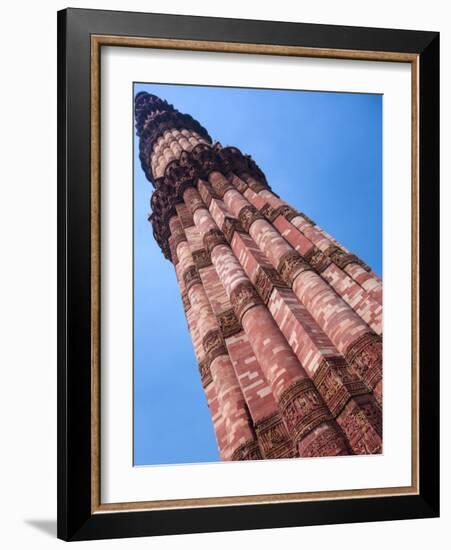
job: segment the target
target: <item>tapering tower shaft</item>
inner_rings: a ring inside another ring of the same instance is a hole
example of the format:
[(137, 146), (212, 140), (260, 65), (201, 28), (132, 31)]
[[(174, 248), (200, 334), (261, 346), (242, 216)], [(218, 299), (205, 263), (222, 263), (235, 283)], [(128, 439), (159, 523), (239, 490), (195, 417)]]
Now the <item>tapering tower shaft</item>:
[(140, 92), (135, 99), (136, 127), (140, 142), (140, 158), (143, 170), (155, 189), (151, 199), (153, 234), (163, 253), (174, 265), (186, 316), (199, 366), (200, 377), (210, 409), (221, 457), (226, 460), (380, 453), (382, 448), (382, 292), (381, 281), (368, 266), (321, 229), (307, 216), (287, 204), (271, 190), (264, 174), (252, 159), (235, 148), (213, 144), (208, 132), (194, 119), (153, 95)]

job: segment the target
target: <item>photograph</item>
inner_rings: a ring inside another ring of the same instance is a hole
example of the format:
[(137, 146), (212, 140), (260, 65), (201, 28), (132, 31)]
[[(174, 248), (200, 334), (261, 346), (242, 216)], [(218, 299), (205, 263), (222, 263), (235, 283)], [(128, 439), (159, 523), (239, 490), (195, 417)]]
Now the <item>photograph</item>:
[(133, 82), (130, 123), (133, 143), (133, 465), (148, 466), (230, 461), (315, 458), (383, 454), (383, 325), (382, 280), (383, 94)]
[(281, 21), (68, 8), (58, 14), (58, 537), (65, 541), (201, 533), (428, 518), (439, 515), (439, 161), (439, 32), (381, 26)]

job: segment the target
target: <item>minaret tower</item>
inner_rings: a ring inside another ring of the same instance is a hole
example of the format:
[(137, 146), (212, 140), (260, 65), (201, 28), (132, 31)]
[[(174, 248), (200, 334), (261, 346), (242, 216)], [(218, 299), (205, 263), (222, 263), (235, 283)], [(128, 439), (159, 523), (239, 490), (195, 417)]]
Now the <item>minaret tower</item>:
[(380, 453), (382, 449), (382, 281), (363, 262), (316, 225), (308, 216), (294, 209), (272, 191), (263, 173), (252, 159), (235, 148), (213, 144), (208, 132), (195, 120), (154, 95), (142, 92), (135, 97), (135, 113), (142, 168), (155, 189), (151, 199), (153, 234), (165, 257), (173, 263), (192, 340), (222, 460), (236, 460)]

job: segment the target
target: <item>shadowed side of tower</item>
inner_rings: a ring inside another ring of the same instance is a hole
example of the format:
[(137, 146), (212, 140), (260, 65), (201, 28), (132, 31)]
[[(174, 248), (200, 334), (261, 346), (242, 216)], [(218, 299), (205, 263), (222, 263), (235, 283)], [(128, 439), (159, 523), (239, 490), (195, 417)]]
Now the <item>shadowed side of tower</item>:
[(252, 159), (235, 148), (213, 144), (207, 130), (189, 115), (181, 113), (165, 101), (144, 91), (135, 96), (135, 115), (142, 169), (155, 189), (151, 199), (153, 233), (163, 253), (174, 265), (202, 382), (209, 406), (222, 459), (229, 460), (380, 453), (382, 449), (382, 282), (364, 263), (316, 225), (313, 221), (287, 204), (271, 190), (264, 174)]

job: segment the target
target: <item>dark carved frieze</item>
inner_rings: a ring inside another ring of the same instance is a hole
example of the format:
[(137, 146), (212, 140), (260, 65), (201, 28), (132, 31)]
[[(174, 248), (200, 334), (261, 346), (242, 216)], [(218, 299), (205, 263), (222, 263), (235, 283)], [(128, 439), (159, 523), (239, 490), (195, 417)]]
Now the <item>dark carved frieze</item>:
[[(350, 402), (338, 420), (341, 427), (351, 445), (352, 449), (358, 454), (378, 454), (382, 452), (382, 441), (381, 436), (374, 427), (366, 414), (365, 410), (361, 408), (360, 404), (356, 402)], [(376, 404), (374, 410), (378, 409)]]
[(210, 369), (210, 361), (208, 361), (205, 357), (203, 360), (198, 363), (203, 388), (206, 389), (213, 381)]
[(265, 304), (267, 304), (274, 288), (289, 288), (274, 268), (262, 266), (259, 266), (256, 277), (255, 282), (255, 286), (260, 296)]
[(382, 337), (372, 332), (368, 332), (359, 337), (348, 349), (345, 355), (346, 360), (356, 371), (370, 389), (374, 388), (382, 378)]
[(218, 314), (217, 317), (218, 322), (223, 338), (225, 339), (234, 335), (242, 331), (242, 326), (235, 314), (234, 309), (228, 309)]
[(191, 213), (189, 209), (184, 204), (180, 203), (180, 204), (176, 205), (176, 209), (182, 227), (185, 229), (193, 226), (194, 224), (193, 218)]
[(288, 458), (296, 456), (296, 451), (293, 447), (293, 443), (288, 433), (288, 431), (279, 413), (277, 412), (256, 422), (254, 426), (255, 430), (263, 456), (268, 459), (284, 458)]
[(215, 228), (210, 230), (206, 233), (203, 238), (204, 245), (207, 250), (211, 254), (214, 248), (218, 245), (227, 244), (227, 240), (221, 230)]
[(246, 281), (246, 282), (241, 283), (231, 292), (230, 299), (232, 306), (239, 321), (241, 323), (244, 315), (248, 310), (255, 306), (260, 305), (263, 303), (260, 297), (254, 287), (250, 282)]
[(194, 251), (192, 253), (193, 262), (198, 270), (212, 265), (210, 253), (206, 249), (202, 248)]
[(266, 178), (259, 168), (257, 171), (253, 170), (246, 170), (239, 176), (245, 181), (249, 188), (257, 194), (261, 191), (267, 189), (265, 190), (271, 189), (267, 183)]
[[(156, 189), (152, 196), (151, 204), (152, 208), (152, 214), (150, 218), (154, 231), (154, 235), (166, 257), (170, 257), (167, 241), (168, 235), (167, 225), (171, 216), (176, 213), (175, 206), (183, 201), (183, 194), (188, 187), (196, 187), (199, 181), (203, 182), (200, 193), (206, 206), (210, 206), (212, 198), (221, 198), (227, 190), (236, 188), (225, 177), (212, 178), (213, 186), (207, 182), (209, 173), (216, 171), (223, 174), (224, 169), (220, 155), (221, 150), (202, 143), (200, 143), (189, 152), (183, 151), (179, 159), (171, 161), (166, 167), (164, 175), (156, 180)], [(190, 206), (192, 215), (197, 208), (205, 206), (199, 201), (194, 200)], [(249, 164), (251, 160), (246, 156), (242, 155), (245, 163)]]
[(183, 306), (186, 314), (189, 310), (191, 308), (191, 304), (189, 299), (188, 294), (186, 290), (184, 290), (181, 294)]
[[(148, 220), (152, 223), (154, 236), (166, 257), (170, 260), (171, 254), (167, 240), (170, 234), (168, 227), (170, 217), (175, 214), (175, 205), (183, 201), (183, 192), (190, 186), (195, 186), (200, 179), (206, 180), (210, 172), (217, 171), (225, 175), (235, 174), (243, 180), (250, 177), (261, 184), (264, 188), (268, 188), (265, 176), (252, 158), (235, 147), (223, 147), (219, 144), (211, 146), (212, 141), (206, 129), (189, 115), (181, 113), (168, 103), (153, 95), (143, 92), (138, 94), (135, 99), (135, 112), (136, 128), (139, 139), (140, 158), (143, 170), (156, 189), (151, 200), (152, 213)], [(200, 143), (189, 152), (183, 151), (179, 159), (173, 160), (167, 165), (163, 176), (155, 178), (151, 166), (151, 157), (154, 145), (165, 132), (174, 129), (181, 131), (185, 129), (195, 133), (207, 143)], [(221, 194), (225, 191), (222, 187)]]
[(225, 237), (228, 243), (231, 243), (234, 235), (235, 231), (244, 232), (244, 229), (239, 220), (231, 217), (225, 216), (222, 228)]
[(269, 203), (265, 203), (260, 209), (260, 213), (269, 221), (273, 223), (278, 216), (280, 215), (284, 217), (289, 221), (296, 217), (300, 215), (300, 213), (292, 207), (288, 205), (282, 205), (276, 208), (272, 207)]
[(332, 414), (336, 417), (344, 408), (350, 399), (354, 396), (368, 394), (368, 388), (356, 374), (349, 367), (343, 357), (336, 356), (328, 358), (323, 360), (316, 371), (312, 379), (319, 392), (326, 403)]
[(295, 442), (299, 442), (302, 439), (315, 428), (321, 424), (332, 419), (331, 414), (327, 407), (320, 397), (312, 381), (308, 379), (303, 379), (297, 381), (287, 388), (282, 394), (279, 399), (279, 407), (291, 434)]
[(227, 355), (227, 349), (223, 338), (220, 330), (213, 329), (208, 332), (203, 338), (202, 343), (206, 356), (208, 359), (209, 364), (218, 357), (223, 355)]
[(212, 199), (220, 199), (220, 196), (215, 192), (210, 183), (204, 180), (202, 180), (202, 185), (198, 187), (199, 193), (207, 207), (209, 208), (211, 203)]
[(344, 455), (348, 455), (352, 454), (344, 437), (335, 429), (329, 426), (327, 429), (323, 430), (319, 433), (310, 441), (306, 444), (302, 445), (301, 456), (306, 457), (320, 457)]
[(235, 461), (246, 460), (260, 460), (263, 458), (258, 444), (254, 439), (250, 439), (244, 443), (239, 446), (232, 454), (231, 460)]
[(157, 140), (165, 131), (175, 129), (181, 130), (184, 129), (194, 131), (210, 144), (212, 142), (211, 138), (205, 128), (189, 115), (181, 113), (170, 104), (154, 95), (142, 92), (135, 97), (135, 113), (136, 129), (139, 140), (140, 159), (144, 171), (150, 182), (154, 183), (153, 176), (150, 166), (150, 157), (153, 147)]
[(276, 211), (269, 203), (265, 203), (259, 210), (262, 216), (266, 219), (271, 223), (273, 223), (276, 217), (275, 213)]
[(210, 178), (210, 182), (216, 194), (222, 199), (227, 191), (231, 190), (235, 190), (235, 188), (221, 173), (221, 177)]
[(186, 268), (186, 269), (183, 274), (183, 278), (185, 286), (187, 293), (190, 289), (190, 288), (196, 284), (201, 284), (201, 280), (197, 269), (195, 265), (191, 265)]
[(230, 173), (234, 173), (244, 181), (250, 177), (260, 182), (267, 190), (269, 187), (265, 175), (255, 162), (250, 155), (244, 155), (237, 147), (222, 147), (218, 152), (222, 165), (222, 172), (226, 175)]
[(232, 174), (230, 179), (232, 183), (235, 187), (240, 193), (244, 194), (248, 187), (248, 185), (240, 178), (234, 174)]
[(280, 274), (281, 278), (285, 281), (287, 285), (291, 287), (295, 279), (299, 274), (303, 272), (311, 269), (310, 265), (301, 257), (299, 253), (294, 250), (291, 250), (284, 254), (281, 258), (278, 265), (277, 270)]
[(191, 196), (188, 205), (189, 211), (190, 209), (191, 216), (194, 216), (194, 213), (199, 209), (206, 208), (206, 206), (204, 202), (200, 196)]
[(345, 251), (337, 245), (331, 245), (325, 250), (324, 254), (329, 257), (334, 264), (343, 269), (348, 265), (354, 263), (359, 265), (365, 270), (369, 272), (371, 268), (356, 256), (352, 254)]
[(276, 216), (281, 215), (287, 219), (289, 221), (290, 221), (294, 218), (300, 215), (300, 214), (297, 210), (292, 207), (288, 205), (280, 205), (276, 210)]
[(304, 256), (304, 258), (309, 264), (317, 273), (321, 273), (331, 264), (332, 260), (324, 253), (320, 249), (313, 245), (308, 252)]
[(239, 220), (242, 226), (246, 232), (249, 232), (251, 226), (255, 221), (259, 219), (263, 219), (263, 217), (257, 209), (252, 205), (247, 205), (242, 208), (239, 213)]

